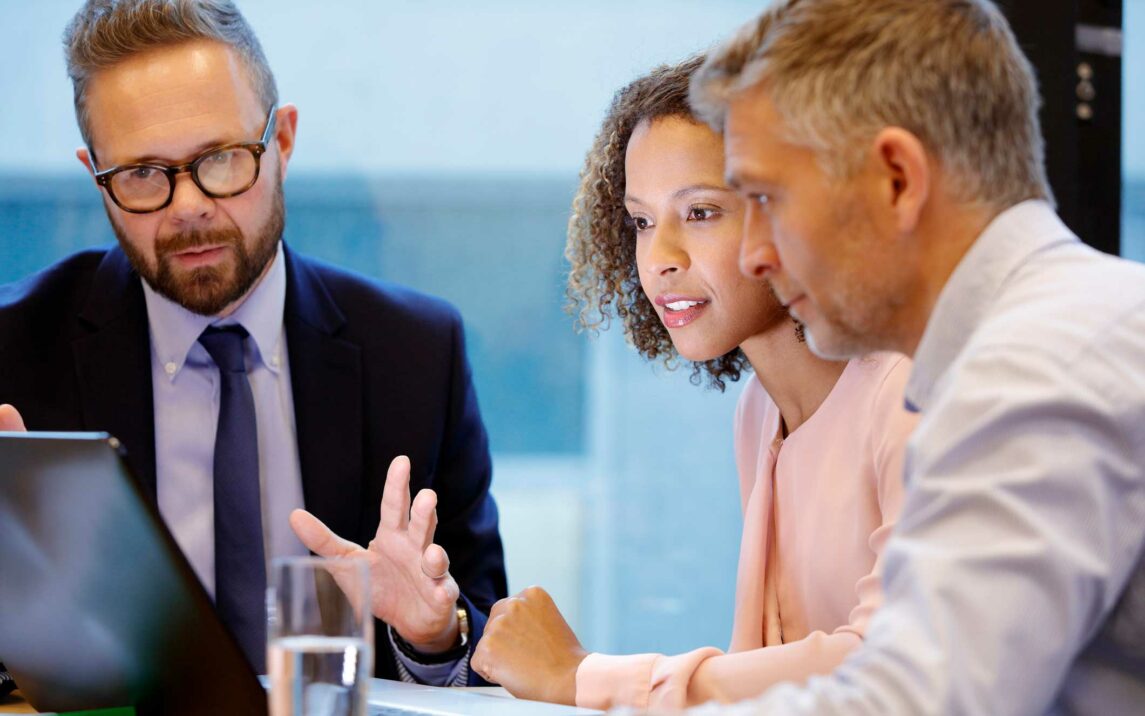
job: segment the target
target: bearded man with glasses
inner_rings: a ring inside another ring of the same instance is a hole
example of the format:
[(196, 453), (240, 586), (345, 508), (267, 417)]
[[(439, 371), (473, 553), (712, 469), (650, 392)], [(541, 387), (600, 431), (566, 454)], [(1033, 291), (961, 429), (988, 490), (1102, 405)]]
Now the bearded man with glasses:
[(100, 191), (119, 246), (78, 254), (0, 291), (0, 429), (107, 431), (120, 439), (136, 474), (256, 671), (265, 671), (265, 586), (268, 559), (314, 551), (327, 556), (358, 553), (370, 560), (378, 630), (375, 675), (441, 685), (482, 683), (467, 665), (491, 604), (507, 594), (496, 508), (488, 491), (491, 469), (486, 434), (478, 411), (457, 311), (443, 302), (311, 261), (285, 248), (283, 182), (294, 147), (298, 110), (278, 100), (274, 79), (255, 35), (235, 6), (227, 0), (87, 0), (64, 34), (83, 147), (76, 151)]
[[(146, 255), (131, 240), (110, 204), (105, 202), (111, 224), (121, 246), (138, 272), (156, 292), (192, 311), (204, 315), (219, 314), (251, 289), (274, 257), (284, 226), (281, 175), (274, 178), (270, 221), (257, 231), (249, 248), (234, 229), (203, 229), (188, 224), (190, 230), (155, 239), (155, 263), (151, 266)], [(170, 166), (150, 160), (117, 165), (101, 170), (96, 170), (95, 153), (90, 147), (77, 153), (111, 203), (127, 214), (149, 214), (169, 208), (175, 197), (178, 175), (187, 172), (198, 191), (207, 199), (225, 199), (238, 196), (251, 189), (258, 181), (262, 156), (275, 136), (277, 107), (273, 105), (267, 115), (265, 128), (259, 142), (228, 144), (207, 149), (185, 164)], [(228, 257), (233, 265), (230, 280), (226, 280), (221, 262)], [(296, 110), (286, 107), (292, 122), (296, 121)], [(186, 264), (189, 270), (184, 274), (177, 273), (177, 267)]]

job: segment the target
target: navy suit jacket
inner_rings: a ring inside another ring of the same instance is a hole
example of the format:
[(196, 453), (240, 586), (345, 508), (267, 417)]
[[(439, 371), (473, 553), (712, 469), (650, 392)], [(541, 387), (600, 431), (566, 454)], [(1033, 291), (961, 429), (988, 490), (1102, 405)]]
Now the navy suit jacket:
[[(305, 506), (339, 535), (365, 546), (375, 535), (386, 470), (394, 456), (407, 454), (411, 461), (411, 492), (432, 486), (439, 496), (436, 541), (445, 548), (471, 617), (471, 646), (480, 638), (490, 606), (507, 592), (496, 508), (489, 493), (492, 463), (470, 375), (460, 317), (448, 303), (403, 288), (373, 281), (286, 251), (287, 289), (284, 315)], [(120, 248), (80, 252), (18, 283), (0, 287), (0, 401), (19, 408), (29, 430), (107, 431), (127, 448), (128, 462), (153, 502), (156, 494), (155, 442), (148, 319), (140, 279)], [(398, 678), (387, 635), (378, 624), (375, 675)], [(483, 683), (471, 669), (470, 683)]]

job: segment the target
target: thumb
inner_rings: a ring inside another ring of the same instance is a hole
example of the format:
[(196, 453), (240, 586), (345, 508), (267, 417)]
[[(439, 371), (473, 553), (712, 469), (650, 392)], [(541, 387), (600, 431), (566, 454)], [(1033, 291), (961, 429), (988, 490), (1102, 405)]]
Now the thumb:
[(320, 520), (306, 510), (296, 509), (290, 514), (289, 521), (291, 527), (300, 540), (307, 549), (323, 557), (332, 558), (342, 557), (357, 551), (361, 547), (339, 537), (334, 533)]

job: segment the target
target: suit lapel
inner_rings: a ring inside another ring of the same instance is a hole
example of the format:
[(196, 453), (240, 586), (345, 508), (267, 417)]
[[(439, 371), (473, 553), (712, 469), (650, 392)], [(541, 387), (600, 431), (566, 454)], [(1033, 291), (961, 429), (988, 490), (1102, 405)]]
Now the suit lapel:
[(72, 343), (73, 357), (80, 393), (83, 427), (88, 430), (105, 431), (118, 438), (127, 450), (128, 459), (144, 492), (154, 503), (156, 494), (155, 444), (149, 334), (146, 307), (138, 276), (121, 250), (117, 247), (107, 253), (94, 275), (89, 296), (79, 315), (80, 328)]
[(287, 292), (284, 318), (287, 336), (297, 438), (306, 508), (322, 520), (340, 536), (357, 540), (362, 512), (363, 488), (363, 394), (361, 352), (359, 346), (339, 337), (346, 320), (312, 265), (286, 250)]

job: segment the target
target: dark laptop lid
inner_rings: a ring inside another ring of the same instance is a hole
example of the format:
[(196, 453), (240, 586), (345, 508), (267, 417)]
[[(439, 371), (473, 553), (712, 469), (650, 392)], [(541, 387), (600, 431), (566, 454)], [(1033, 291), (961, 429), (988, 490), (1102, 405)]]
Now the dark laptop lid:
[(141, 714), (266, 714), (266, 696), (250, 666), (214, 612), (212, 603), (152, 505), (145, 500), (121, 457), (118, 442), (105, 434), (0, 433), (0, 656), (29, 702), (39, 710), (69, 710), (134, 705)]

